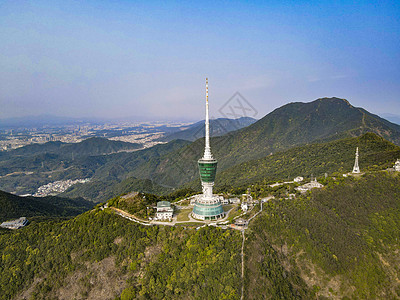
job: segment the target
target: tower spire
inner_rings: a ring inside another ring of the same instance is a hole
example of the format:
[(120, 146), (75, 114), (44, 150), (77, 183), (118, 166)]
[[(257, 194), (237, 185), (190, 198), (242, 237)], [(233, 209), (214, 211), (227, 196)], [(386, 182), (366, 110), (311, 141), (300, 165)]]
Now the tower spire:
[(208, 78), (206, 78), (206, 109), (205, 128), (205, 149), (203, 159), (210, 160), (214, 159), (213, 158), (210, 147), (210, 143), (209, 124), (209, 111), (208, 92)]
[(358, 163), (359, 151), (357, 146), (356, 151), (355, 163), (353, 169), (353, 173), (360, 173), (360, 169)]
[(193, 208), (192, 215), (195, 218), (205, 220), (217, 219), (224, 216), (224, 212), (219, 197), (213, 194), (213, 189), (217, 168), (217, 160), (214, 159), (211, 153), (210, 144), (209, 115), (208, 90), (208, 78), (206, 78), (206, 107), (205, 130), (205, 145), (204, 156), (198, 160), (198, 164), (200, 173), (200, 177), (203, 190), (203, 194), (198, 197)]

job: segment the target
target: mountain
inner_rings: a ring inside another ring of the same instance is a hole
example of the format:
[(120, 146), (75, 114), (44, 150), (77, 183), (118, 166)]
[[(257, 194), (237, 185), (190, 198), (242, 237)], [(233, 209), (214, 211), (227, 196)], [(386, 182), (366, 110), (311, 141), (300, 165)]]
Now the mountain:
[[(359, 164), (362, 172), (374, 170), (380, 170), (392, 167), (396, 159), (400, 158), (400, 147), (373, 133), (367, 133), (359, 137), (342, 139), (324, 143), (318, 143), (296, 147), (259, 159), (248, 161), (222, 171), (217, 175), (216, 182), (216, 187), (234, 187), (245, 186), (260, 182), (269, 182), (286, 179), (291, 181), (295, 177), (300, 176), (304, 177), (317, 176), (322, 176), (326, 173), (330, 174), (334, 173), (346, 173), (351, 172), (354, 165), (356, 147), (358, 147), (360, 155), (359, 160)], [(192, 187), (199, 186), (199, 181), (192, 182)]]
[(136, 150), (142, 148), (142, 145), (137, 143), (131, 143), (119, 141), (114, 141), (98, 137), (92, 137), (77, 143), (65, 143), (58, 141), (53, 141), (42, 144), (32, 144), (9, 151), (5, 152), (0, 152), (0, 160), (8, 159), (12, 157), (31, 156), (37, 154), (50, 153), (54, 153), (61, 156), (75, 157), (86, 156), (104, 155), (124, 151)]
[(162, 195), (172, 192), (172, 188), (164, 187), (156, 184), (149, 179), (140, 179), (133, 177), (128, 177), (120, 181), (118, 180), (92, 180), (91, 182), (83, 184), (77, 184), (68, 189), (67, 191), (61, 194), (63, 197), (74, 198), (82, 196), (94, 202), (103, 202), (116, 196), (134, 191)]
[(52, 217), (58, 217), (75, 216), (86, 211), (91, 209), (93, 207), (93, 203), (82, 199), (69, 199), (51, 196), (39, 198), (40, 197), (22, 197), (1, 191), (0, 192), (0, 222), (21, 217), (35, 217), (39, 216)]
[[(400, 195), (400, 175), (376, 172), (356, 178), (329, 178), (325, 188), (313, 191), (295, 199), (276, 199), (264, 203), (262, 212), (252, 220), (248, 230), (244, 231), (216, 228), (210, 225), (195, 230), (189, 226), (141, 226), (117, 215), (109, 209), (101, 210), (97, 208), (66, 221), (33, 223), (20, 230), (0, 234), (0, 275), (0, 299), (230, 299), (240, 299), (242, 285), (244, 289), (243, 299), (396, 299), (400, 297), (399, 278)], [(244, 278), (240, 277), (242, 272), (241, 250), (243, 244)]]
[[(181, 140), (172, 142), (165, 144), (160, 144), (153, 147), (132, 152), (122, 152), (106, 155), (88, 156), (82, 155), (85, 154), (104, 151), (105, 147), (100, 151), (94, 147), (89, 151), (82, 147), (87, 144), (83, 142), (76, 146), (75, 144), (65, 144), (73, 146), (76, 152), (81, 148), (80, 155), (70, 153), (70, 147), (68, 151), (63, 149), (52, 153), (44, 153), (39, 150), (36, 154), (30, 155), (26, 154), (22, 155), (16, 155), (14, 151), (10, 151), (12, 156), (7, 159), (6, 158), (0, 159), (0, 188), (6, 191), (21, 194), (34, 193), (39, 186), (59, 180), (73, 179), (93, 177), (91, 186), (96, 186), (100, 193), (104, 192), (111, 182), (116, 183), (130, 177), (134, 177), (146, 179), (140, 172), (132, 173), (141, 166), (150, 165), (157, 161), (164, 155), (169, 152), (174, 151), (188, 144), (190, 142)], [(77, 195), (85, 197), (90, 194), (97, 193), (88, 189), (88, 194)], [(92, 145), (92, 141), (98, 141), (98, 138), (89, 139), (88, 145)], [(107, 146), (110, 141), (106, 141), (105, 145)], [(111, 141), (112, 146), (116, 143)], [(103, 184), (98, 184), (99, 180)], [(103, 142), (104, 138), (99, 140)], [(123, 146), (126, 143), (121, 142)], [(127, 143), (129, 147), (132, 144)], [(35, 147), (38, 145), (31, 145)]]
[[(197, 160), (203, 155), (204, 139), (201, 138), (192, 143), (181, 140), (172, 141), (166, 144), (130, 153), (119, 153), (107, 155), (89, 156), (79, 156), (74, 152), (88, 154), (107, 152), (115, 149), (97, 151), (98, 147), (92, 147), (96, 152), (92, 151), (85, 152), (83, 141), (80, 149), (68, 149), (60, 155), (56, 153), (40, 153), (36, 156), (20, 157), (16, 156), (7, 161), (0, 159), (0, 186), (3, 190), (20, 193), (27, 193), (41, 185), (55, 180), (93, 177), (93, 182), (97, 182), (93, 191), (87, 190), (81, 196), (106, 194), (104, 190), (112, 184), (117, 184), (126, 178), (149, 179), (154, 184), (169, 188), (177, 188), (198, 178)], [(346, 100), (337, 98), (322, 98), (309, 103), (291, 103), (277, 109), (251, 125), (211, 139), (211, 145), (214, 156), (218, 161), (218, 173), (236, 165), (252, 160), (260, 159), (274, 153), (280, 152), (293, 147), (314, 143), (318, 143), (359, 136), (368, 132), (373, 132), (396, 144), (400, 143), (400, 126), (389, 122), (362, 109), (354, 107)], [(59, 147), (53, 143), (50, 147)], [(33, 172), (30, 176), (25, 172)]]
[[(346, 137), (359, 136), (366, 132), (373, 132), (396, 144), (400, 144), (400, 126), (389, 122), (360, 108), (353, 107), (347, 100), (336, 98), (322, 98), (308, 103), (302, 103), (298, 102), (285, 105), (275, 110), (252, 125), (243, 129), (215, 140), (215, 157), (222, 158), (229, 156), (236, 161), (242, 161), (272, 153), (298, 145), (324, 140), (332, 140)], [(222, 144), (224, 149), (219, 149), (218, 144)], [(222, 155), (217, 155), (219, 151)]]
[[(350, 137), (356, 137), (368, 132), (373, 132), (396, 144), (400, 144), (400, 126), (389, 122), (360, 108), (353, 107), (347, 100), (336, 98), (322, 98), (309, 103), (290, 103), (275, 110), (250, 126), (229, 133), (223, 136), (211, 138), (212, 153), (218, 161), (218, 172), (246, 161), (261, 158), (273, 153), (304, 144), (335, 140)], [(202, 155), (204, 147), (204, 139), (199, 139), (191, 144), (165, 156), (157, 165), (152, 165), (146, 174), (157, 183), (176, 187), (194, 179), (198, 178), (197, 161)]]
[[(263, 299), (265, 294), (274, 299), (399, 299), (400, 291), (398, 279), (400, 275), (398, 253), (400, 249), (399, 239), (400, 233), (400, 174), (388, 174), (384, 171), (365, 175), (360, 178), (339, 178), (332, 180), (322, 190), (314, 190), (310, 193), (292, 200), (281, 200), (271, 201), (264, 205), (263, 213), (251, 223), (248, 238), (245, 244), (246, 273), (245, 299)], [(315, 293), (312, 297), (309, 290)]]
[[(237, 119), (219, 118), (210, 120), (210, 136), (213, 137), (220, 136), (232, 131), (234, 131), (248, 126), (252, 124), (258, 120), (250, 117), (242, 117)], [(190, 141), (194, 141), (205, 136), (205, 120), (193, 124), (185, 128), (184, 130), (170, 134), (160, 139), (160, 140), (168, 142), (177, 139), (181, 139)]]

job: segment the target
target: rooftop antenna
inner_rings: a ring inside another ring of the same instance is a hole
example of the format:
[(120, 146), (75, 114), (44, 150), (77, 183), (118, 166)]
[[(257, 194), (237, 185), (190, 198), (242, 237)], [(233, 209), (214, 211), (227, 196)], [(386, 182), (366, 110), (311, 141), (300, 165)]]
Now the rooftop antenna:
[(206, 78), (206, 110), (205, 129), (205, 135), (206, 133), (205, 140), (205, 146), (204, 159), (210, 160), (214, 159), (213, 158), (210, 148), (210, 143), (209, 124), (209, 111), (208, 92), (208, 78)]

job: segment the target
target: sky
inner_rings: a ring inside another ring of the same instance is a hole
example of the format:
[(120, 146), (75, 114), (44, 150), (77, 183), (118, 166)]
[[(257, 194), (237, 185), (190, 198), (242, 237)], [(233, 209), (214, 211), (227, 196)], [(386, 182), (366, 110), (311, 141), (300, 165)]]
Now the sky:
[(0, 118), (20, 117), (45, 114), (81, 118), (145, 118), (153, 120), (199, 120), (204, 118), (205, 78), (209, 79), (211, 117), (230, 116), (229, 111), (241, 104), (249, 109), (236, 110), (235, 116), (250, 116), (258, 118), (289, 102), (309, 102), (318, 98), (334, 96), (347, 99), (353, 106), (362, 107), (373, 113), (400, 115), (400, 1), (184, 1), (60, 1), (56, 0), (46, 1), (0, 0)]

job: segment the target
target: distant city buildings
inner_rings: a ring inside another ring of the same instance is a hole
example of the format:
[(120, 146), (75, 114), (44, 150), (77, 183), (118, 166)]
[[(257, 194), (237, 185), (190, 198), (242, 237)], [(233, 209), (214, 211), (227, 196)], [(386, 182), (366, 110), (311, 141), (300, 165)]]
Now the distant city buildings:
[(11, 221), (4, 222), (0, 224), (0, 227), (10, 229), (18, 229), (23, 227), (27, 225), (28, 223), (28, 219), (27, 221), (26, 217), (21, 217), (21, 218)]
[(191, 123), (179, 122), (125, 122), (116, 124), (92, 124), (70, 125), (46, 126), (38, 128), (19, 128), (11, 130), (8, 129), (0, 130), (0, 151), (7, 151), (31, 144), (42, 144), (51, 141), (60, 141), (66, 143), (77, 143), (91, 137), (101, 137), (116, 141), (122, 141), (142, 144), (144, 149), (157, 144), (164, 143), (159, 140), (169, 130), (166, 128), (186, 126)]
[(90, 181), (90, 180), (91, 179), (87, 178), (86, 179), (66, 180), (62, 181), (58, 181), (52, 182), (42, 186), (40, 186), (35, 194), (32, 195), (35, 197), (42, 197), (59, 194), (65, 191), (70, 187), (75, 184), (80, 183), (86, 183)]

